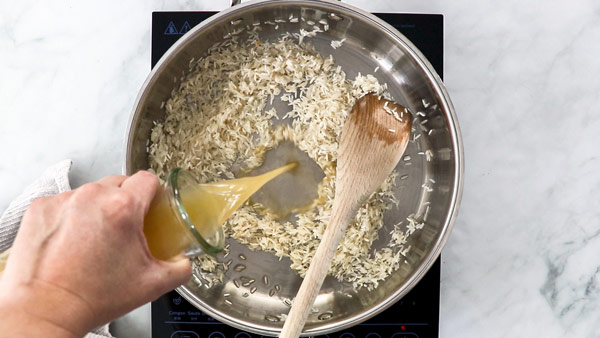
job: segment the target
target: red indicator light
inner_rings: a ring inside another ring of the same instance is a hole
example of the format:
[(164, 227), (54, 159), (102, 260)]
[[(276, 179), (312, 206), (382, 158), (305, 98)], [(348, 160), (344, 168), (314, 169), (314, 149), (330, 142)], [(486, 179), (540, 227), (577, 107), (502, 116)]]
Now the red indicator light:
[(406, 327), (403, 325), (400, 326), (401, 331), (406, 331)]

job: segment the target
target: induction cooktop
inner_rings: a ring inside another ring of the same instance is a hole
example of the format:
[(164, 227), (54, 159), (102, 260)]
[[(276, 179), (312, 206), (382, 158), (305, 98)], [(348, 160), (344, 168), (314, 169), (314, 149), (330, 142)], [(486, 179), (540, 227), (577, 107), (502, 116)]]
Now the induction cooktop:
[[(385, 311), (363, 323), (341, 331), (316, 337), (343, 338), (397, 338), (438, 337), (439, 328), (440, 278), (441, 263), (440, 257), (418, 284), (405, 296)], [(219, 322), (199, 310), (185, 300), (176, 291), (170, 291), (151, 304), (152, 337), (157, 338), (253, 338), (262, 336), (242, 331)], [(443, 76), (443, 15), (433, 14), (373, 13), (390, 24), (412, 41), (427, 58), (441, 77)], [(154, 12), (152, 18), (152, 39), (151, 62), (152, 68), (172, 44), (197, 24), (208, 18), (217, 12)]]

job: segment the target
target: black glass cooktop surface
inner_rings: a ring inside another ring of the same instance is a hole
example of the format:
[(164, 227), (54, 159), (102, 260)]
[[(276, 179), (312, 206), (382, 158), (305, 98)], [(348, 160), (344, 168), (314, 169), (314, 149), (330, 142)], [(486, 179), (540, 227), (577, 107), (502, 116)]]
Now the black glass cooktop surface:
[[(343, 338), (421, 338), (438, 337), (439, 329), (440, 281), (440, 258), (421, 281), (405, 296), (385, 311), (363, 323), (341, 331), (316, 337)], [(152, 338), (257, 338), (262, 336), (242, 331), (221, 323), (203, 313), (185, 300), (177, 292), (173, 291), (162, 296), (151, 304), (152, 328)], [(440, 76), (443, 76), (443, 15), (416, 14), (375, 13), (381, 18), (393, 26), (411, 40), (427, 58)], [(216, 12), (154, 12), (152, 18), (152, 38), (151, 65), (154, 66), (171, 45), (194, 26), (214, 14)]]

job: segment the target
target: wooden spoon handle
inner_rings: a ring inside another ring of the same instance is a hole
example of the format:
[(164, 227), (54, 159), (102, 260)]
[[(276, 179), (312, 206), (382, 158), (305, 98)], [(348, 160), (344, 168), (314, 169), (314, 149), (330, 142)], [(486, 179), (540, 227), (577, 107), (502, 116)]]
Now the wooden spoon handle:
[(405, 150), (410, 135), (412, 118), (406, 108), (372, 94), (368, 94), (358, 99), (342, 129), (338, 151), (335, 194), (330, 221), (296, 297), (281, 332), (280, 338), (295, 338), (299, 336), (328, 271), (333, 257), (349, 223), (362, 203), (391, 173)]
[(296, 296), (293, 301), (292, 306), (281, 332), (279, 338), (297, 338), (301, 333), (310, 311), (318, 294), (329, 269), (332, 260), (340, 242), (345, 233), (345, 230), (351, 218), (357, 211), (350, 206), (343, 204), (336, 208), (334, 205), (331, 218), (325, 231), (322, 239), (316, 251), (313, 259)]

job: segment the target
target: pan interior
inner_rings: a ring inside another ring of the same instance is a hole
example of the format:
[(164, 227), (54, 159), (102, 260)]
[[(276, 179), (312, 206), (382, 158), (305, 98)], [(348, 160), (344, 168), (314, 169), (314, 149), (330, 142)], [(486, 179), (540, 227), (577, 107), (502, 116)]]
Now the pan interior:
[[(307, 39), (324, 56), (332, 55), (350, 80), (360, 74), (373, 74), (382, 83), (386, 83), (393, 99), (410, 110), (415, 117), (413, 132), (404, 157), (396, 168), (400, 176), (395, 192), (400, 204), (384, 214), (384, 225), (372, 249), (379, 249), (385, 245), (395, 224), (409, 216), (426, 226), (409, 237), (408, 244), (411, 248), (403, 265), (371, 292), (363, 288), (358, 291), (330, 277), (326, 279), (305, 327), (305, 333), (318, 334), (334, 331), (360, 322), (379, 312), (406, 293), (434, 260), (447, 233), (456, 195), (456, 136), (449, 101), (440, 91), (441, 83), (420, 55), (402, 35), (391, 31), (364, 13), (347, 8), (340, 4), (294, 1), (273, 1), (247, 4), (221, 13), (193, 29), (164, 56), (150, 76), (138, 99), (130, 127), (126, 164), (128, 174), (148, 167), (146, 148), (153, 122), (164, 119), (164, 111), (161, 107), (189, 69), (190, 60), (206, 55), (209, 48), (229, 34), (257, 23), (261, 25), (260, 39), (273, 41), (288, 32), (312, 31), (318, 25), (323, 31)], [(197, 276), (177, 290), (190, 302), (208, 314), (231, 325), (251, 332), (274, 335), (279, 331), (301, 281), (300, 277), (289, 268), (289, 258), (280, 260), (272, 254), (252, 251), (229, 238), (229, 252), (216, 257), (221, 262), (230, 262), (222, 283), (209, 285)], [(332, 41), (343, 41), (340, 47), (332, 48)], [(244, 38), (246, 32), (242, 30), (239, 37)], [(244, 265), (243, 270), (233, 267)]]

